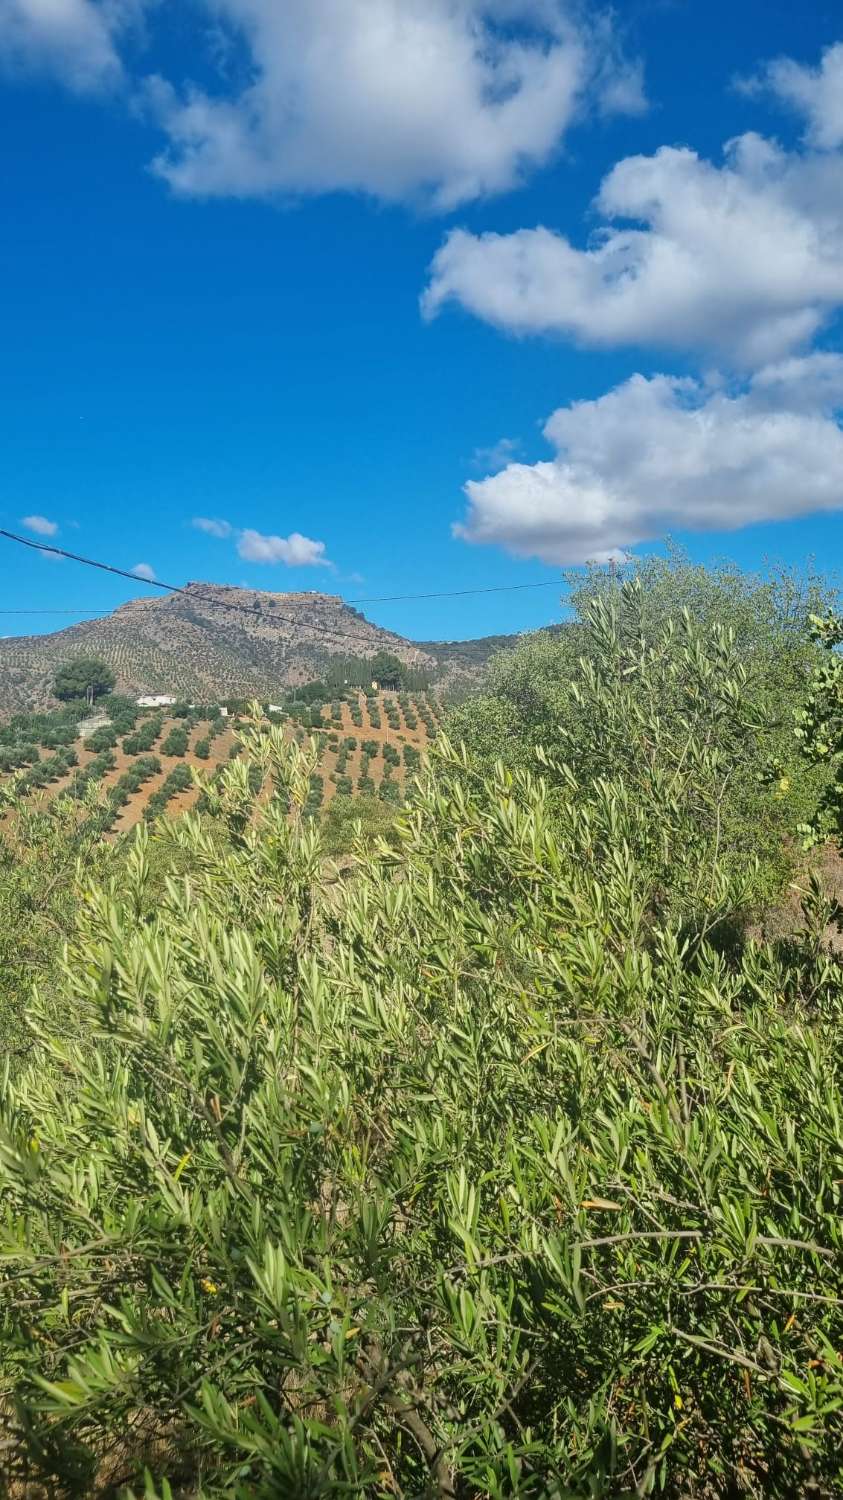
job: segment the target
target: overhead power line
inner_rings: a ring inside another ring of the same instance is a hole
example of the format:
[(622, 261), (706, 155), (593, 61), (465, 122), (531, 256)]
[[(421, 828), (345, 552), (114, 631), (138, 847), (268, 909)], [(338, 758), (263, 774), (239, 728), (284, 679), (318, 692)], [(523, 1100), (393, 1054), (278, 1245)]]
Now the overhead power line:
[[(108, 563), (85, 557), (55, 546), (30, 539), (0, 528), (0, 536), (36, 551), (47, 553), (127, 579), (136, 584), (145, 584), (171, 594), (182, 594), (193, 600), (203, 600), (213, 606), (247, 614), (254, 619), (255, 612), (253, 608), (207, 595), (195, 589), (172, 584), (162, 580), (141, 578), (137, 574)], [(536, 588), (559, 587), (560, 580), (544, 580), (539, 582), (384, 596), (371, 596), (341, 601), (348, 606), (395, 602), (412, 602), (527, 590)], [(95, 611), (54, 610), (0, 610), (2, 614), (87, 614)], [(361, 640), (361, 636), (333, 630), (329, 627), (310, 625), (308, 629), (317, 630), (335, 637)], [(293, 622), (292, 617), (283, 617)]]

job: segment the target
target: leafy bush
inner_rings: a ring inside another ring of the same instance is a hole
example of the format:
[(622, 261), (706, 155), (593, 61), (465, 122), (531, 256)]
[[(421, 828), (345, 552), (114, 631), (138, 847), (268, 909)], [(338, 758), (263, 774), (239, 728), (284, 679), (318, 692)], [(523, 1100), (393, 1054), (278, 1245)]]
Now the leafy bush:
[(208, 759), (210, 755), (210, 740), (207, 736), (197, 740), (194, 748), (194, 752), (197, 758), (204, 760)]
[(100, 727), (84, 740), (84, 749), (98, 753), (116, 747), (118, 737), (116, 727), (112, 725)]
[(163, 728), (163, 715), (155, 714), (144, 720), (133, 735), (127, 736), (122, 743), (122, 749), (126, 755), (136, 755), (150, 751), (155, 744)]
[(167, 805), (177, 794), (190, 788), (193, 782), (192, 774), (188, 766), (181, 764), (172, 769), (159, 789), (150, 796), (144, 809), (144, 819), (148, 822), (154, 821), (166, 809)]
[(183, 756), (188, 749), (189, 737), (188, 731), (180, 726), (174, 726), (161, 744), (161, 753), (172, 756)]
[[(609, 768), (643, 790), (657, 818), (654, 777), (671, 785), (670, 757), (694, 796), (693, 769), (683, 747), (693, 759), (701, 746), (717, 747), (718, 771), (727, 761), (731, 769), (708, 807), (709, 830), (718, 827), (722, 846), (738, 861), (758, 860), (755, 899), (771, 901), (792, 878), (800, 831), (823, 792), (824, 772), (801, 766), (792, 726), (818, 653), (808, 637), (807, 623), (814, 590), (786, 579), (763, 582), (724, 570), (713, 575), (677, 560), (655, 560), (619, 588), (603, 577), (592, 579), (574, 599), (581, 616), (568, 635), (532, 639), (492, 662), (487, 693), (450, 713), (448, 734), (467, 743), (475, 756), (489, 768), (500, 755), (509, 765), (533, 766), (537, 744), (545, 747), (545, 772), (552, 781), (567, 775), (559, 766), (576, 764), (577, 773), (595, 779)], [(741, 722), (717, 685), (728, 682), (747, 708)], [(598, 702), (615, 673), (625, 686), (615, 715), (614, 699)], [(658, 714), (658, 740), (649, 744), (642, 726), (654, 706)], [(769, 772), (774, 764), (788, 794), (775, 796)], [(670, 879), (691, 862), (677, 851)], [(686, 610), (670, 617), (671, 588)]]
[[(812, 930), (786, 954), (762, 944), (724, 948), (718, 937), (741, 906), (746, 879), (708, 829), (711, 786), (735, 764), (704, 739), (655, 830), (638, 780), (565, 776), (551, 789), (526, 769), (484, 771), (444, 740), (414, 808), (399, 818), (397, 847), (374, 843), (346, 881), (324, 890), (316, 827), (300, 822), (314, 760), (257, 728), (247, 736), (253, 762), (270, 770), (282, 795), (255, 807), (246, 762), (227, 766), (209, 798), (214, 833), (193, 817), (172, 824), (165, 843), (191, 872), (150, 896), (148, 843), (141, 833), (119, 880), (91, 892), (66, 958), (60, 1006), (32, 1008), (38, 1052), (23, 1075), (2, 1085), (0, 1287), (4, 1336), (0, 1399), (8, 1480), (96, 1488), (104, 1453), (120, 1450), (126, 1481), (157, 1495), (166, 1475), (179, 1492), (242, 1500), (387, 1494), (504, 1497), (667, 1495), (775, 1497), (841, 1492), (843, 1269), (840, 969), (816, 941), (826, 915), (816, 894), (807, 903)], [(693, 681), (715, 700), (706, 710), (678, 680), (679, 711), (699, 726), (745, 714), (732, 662), (708, 678), (711, 642)], [(666, 900), (658, 837), (679, 849), (697, 819), (692, 870)], [(581, 687), (605, 725), (632, 712), (623, 677)], [(677, 774), (664, 706), (640, 720), (645, 739)], [(681, 915), (692, 887), (699, 919), (691, 936)]]
[(0, 746), (0, 771), (11, 771), (23, 766), (32, 764), (39, 759), (39, 749), (37, 744), (29, 744), (20, 743), (6, 746)]
[(22, 795), (30, 791), (42, 788), (64, 776), (71, 767), (78, 764), (78, 757), (75, 751), (70, 749), (61, 749), (51, 756), (35, 761), (28, 771), (24, 772), (17, 781), (16, 788), (18, 794)]
[[(64, 939), (70, 934), (82, 891), (78, 878), (79, 864), (92, 879), (111, 857), (101, 845), (88, 808), (61, 797), (39, 805), (13, 804), (14, 792), (0, 786), (0, 813), (13, 807), (14, 817), (0, 825), (0, 1044), (4, 1065), (16, 1073), (37, 1046), (27, 1020), (34, 986), (37, 982), (42, 1006), (52, 1006), (55, 996), (55, 982)], [(8, 1348), (0, 1313), (0, 1389)], [(0, 1457), (0, 1483), (2, 1487), (3, 1461)]]
[(158, 756), (146, 755), (137, 759), (134, 764), (125, 771), (109, 791), (108, 802), (112, 822), (120, 810), (150, 777), (158, 773), (162, 767)]
[(67, 789), (68, 796), (76, 800), (82, 800), (85, 796), (88, 789), (96, 782), (100, 780), (114, 768), (116, 761), (113, 751), (109, 749), (99, 753), (82, 769), (77, 771)]

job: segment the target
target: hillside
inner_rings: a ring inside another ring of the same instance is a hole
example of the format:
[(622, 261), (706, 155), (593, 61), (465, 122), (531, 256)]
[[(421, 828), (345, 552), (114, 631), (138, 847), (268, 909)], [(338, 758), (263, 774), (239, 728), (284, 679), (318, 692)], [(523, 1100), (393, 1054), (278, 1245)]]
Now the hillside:
[(480, 641), (415, 643), (376, 625), (336, 596), (314, 593), (282, 594), (191, 582), (182, 594), (132, 600), (108, 615), (50, 634), (0, 639), (0, 714), (45, 707), (52, 702), (51, 685), (57, 667), (71, 656), (87, 653), (101, 655), (117, 674), (117, 691), (131, 695), (169, 693), (201, 702), (215, 702), (231, 697), (271, 697), (283, 688), (320, 676), (331, 657), (365, 657), (383, 649), (443, 680), (476, 676), (491, 654), (516, 638), (497, 635)]
[[(0, 786), (14, 782), (18, 797), (28, 806), (64, 793), (78, 801), (93, 781), (98, 784), (102, 807), (101, 828), (104, 834), (125, 833), (144, 817), (178, 814), (196, 805), (199, 794), (190, 777), (191, 767), (211, 775), (239, 752), (238, 720), (223, 718), (217, 710), (196, 710), (178, 719), (156, 711), (136, 711), (129, 731), (94, 717), (89, 726), (73, 724), (66, 710), (46, 715), (41, 730), (30, 727), (31, 744), (0, 745)], [(319, 753), (311, 783), (308, 811), (315, 814), (339, 793), (350, 797), (361, 793), (393, 805), (400, 802), (405, 785), (418, 769), (420, 756), (437, 732), (443, 710), (434, 694), (361, 694), (301, 711), (272, 716), (283, 723), (286, 735), (302, 743), (315, 735)], [(11, 826), (15, 816), (0, 803), (0, 829)]]

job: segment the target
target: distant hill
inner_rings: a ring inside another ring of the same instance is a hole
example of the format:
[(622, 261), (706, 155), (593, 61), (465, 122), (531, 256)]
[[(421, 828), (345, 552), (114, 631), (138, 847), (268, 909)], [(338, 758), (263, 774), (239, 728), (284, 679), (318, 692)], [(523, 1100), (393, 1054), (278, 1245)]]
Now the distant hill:
[(492, 653), (514, 643), (516, 636), (495, 636), (473, 641), (415, 643), (378, 626), (336, 596), (316, 593), (276, 593), (191, 582), (183, 593), (130, 601), (105, 617), (79, 623), (57, 633), (0, 639), (0, 714), (46, 707), (52, 702), (51, 686), (57, 666), (76, 654), (101, 655), (117, 674), (117, 691), (134, 695), (168, 693), (200, 702), (215, 702), (231, 697), (273, 697), (279, 690), (320, 676), (331, 658), (368, 656), (387, 649), (407, 663), (428, 670), (439, 682), (478, 677)]

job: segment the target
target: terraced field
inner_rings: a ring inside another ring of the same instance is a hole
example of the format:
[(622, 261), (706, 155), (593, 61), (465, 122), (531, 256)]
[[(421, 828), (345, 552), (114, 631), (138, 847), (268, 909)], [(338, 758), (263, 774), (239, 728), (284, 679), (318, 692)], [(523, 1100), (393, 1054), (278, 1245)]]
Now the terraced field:
[[(217, 710), (193, 710), (188, 716), (168, 717), (153, 710), (138, 714), (134, 727), (122, 735), (108, 725), (93, 733), (87, 728), (67, 745), (53, 743), (67, 726), (45, 714), (42, 743), (23, 746), (21, 764), (0, 771), (0, 785), (16, 783), (26, 802), (65, 794), (80, 799), (92, 783), (97, 783), (103, 833), (111, 838), (130, 830), (141, 818), (173, 817), (196, 805), (200, 794), (191, 777), (191, 767), (211, 774), (239, 752), (238, 719), (220, 717)], [(300, 712), (274, 713), (270, 717), (301, 743), (316, 734), (321, 753), (312, 779), (308, 810), (315, 815), (337, 795), (369, 795), (398, 806), (428, 744), (437, 732), (442, 716), (441, 702), (432, 694), (364, 694)], [(0, 807), (0, 825), (8, 824), (14, 813)], [(6, 750), (6, 760), (15, 759), (14, 751)]]

